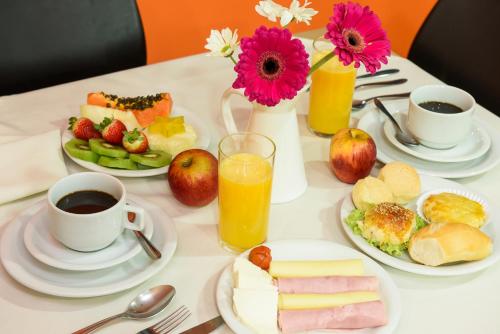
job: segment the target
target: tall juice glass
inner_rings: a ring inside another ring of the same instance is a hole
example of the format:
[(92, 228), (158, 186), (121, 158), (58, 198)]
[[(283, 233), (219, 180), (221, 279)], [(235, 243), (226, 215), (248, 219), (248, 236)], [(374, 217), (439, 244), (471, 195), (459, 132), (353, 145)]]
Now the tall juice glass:
[(241, 252), (265, 241), (267, 237), (275, 149), (275, 145), (271, 139), (262, 135), (251, 133), (238, 133), (226, 136), (219, 144), (219, 168), (218, 172), (219, 184), (219, 235), (222, 246), (227, 249), (234, 252)]
[[(333, 135), (339, 130), (349, 126), (350, 114), (356, 76), (356, 70), (352, 64), (348, 66), (343, 65), (339, 60), (337, 55), (323, 65), (312, 74), (312, 80), (310, 92), (310, 103), (308, 119), (308, 126), (311, 131), (318, 135), (328, 137)], [(315, 52), (312, 59), (313, 64), (314, 64), (334, 49), (330, 42), (317, 40), (314, 44)]]

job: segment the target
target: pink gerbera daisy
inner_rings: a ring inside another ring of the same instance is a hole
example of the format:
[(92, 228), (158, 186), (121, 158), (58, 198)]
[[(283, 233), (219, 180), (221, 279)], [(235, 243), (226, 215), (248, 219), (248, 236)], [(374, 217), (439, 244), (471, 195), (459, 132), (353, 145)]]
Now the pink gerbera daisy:
[(234, 70), (239, 74), (233, 84), (233, 88), (244, 88), (244, 94), (252, 101), (256, 101), (262, 105), (273, 106), (279, 103), (281, 99), (292, 99), (305, 84), (309, 69), (308, 56), (301, 41), (297, 39), (293, 39), (290, 31), (286, 29), (272, 28), (268, 29), (262, 26), (256, 30), (254, 35), (250, 38), (242, 38), (241, 47), (242, 52), (239, 56), (239, 60)]
[(358, 4), (349, 2), (350, 3), (339, 3), (334, 6), (334, 14), (330, 19), (325, 36), (325, 38), (330, 39), (336, 47), (334, 52), (346, 66), (354, 62), (354, 67), (358, 68), (361, 62), (369, 72), (374, 73), (381, 67), (381, 62), (387, 64), (387, 58), (390, 54), (390, 43), (382, 27), (379, 19), (368, 6), (364, 7)]

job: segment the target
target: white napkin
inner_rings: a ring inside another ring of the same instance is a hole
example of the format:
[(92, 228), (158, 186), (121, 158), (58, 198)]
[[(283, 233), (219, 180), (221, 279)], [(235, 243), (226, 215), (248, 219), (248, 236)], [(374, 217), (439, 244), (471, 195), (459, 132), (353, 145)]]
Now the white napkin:
[(68, 174), (64, 161), (61, 148), (61, 138), (59, 130), (55, 130), (43, 134), (19, 140), (10, 141), (11, 138), (6, 138), (0, 139), (4, 144), (0, 144), (0, 155), (2, 163), (0, 170), (0, 204), (8, 202), (28, 196), (46, 190), (58, 180)]

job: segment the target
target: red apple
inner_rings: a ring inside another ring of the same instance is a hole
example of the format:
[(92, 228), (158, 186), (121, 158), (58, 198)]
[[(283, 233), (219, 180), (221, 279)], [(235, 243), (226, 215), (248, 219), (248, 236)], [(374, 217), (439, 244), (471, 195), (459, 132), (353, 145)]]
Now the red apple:
[(210, 152), (200, 149), (191, 149), (179, 153), (172, 161), (169, 168), (167, 178), (174, 197), (182, 203), (189, 206), (202, 206), (208, 204), (217, 196), (218, 190), (218, 164), (217, 160)]
[(349, 128), (339, 130), (332, 138), (330, 148), (329, 165), (331, 170), (338, 179), (343, 182), (353, 184), (357, 181), (369, 175), (376, 161), (376, 146), (370, 135), (359, 129)]

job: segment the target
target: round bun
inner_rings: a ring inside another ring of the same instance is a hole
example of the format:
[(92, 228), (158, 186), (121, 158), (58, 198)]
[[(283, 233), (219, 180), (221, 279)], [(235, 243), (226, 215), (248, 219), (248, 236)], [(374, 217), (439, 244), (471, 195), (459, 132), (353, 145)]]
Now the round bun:
[(385, 202), (393, 202), (393, 197), (391, 189), (382, 181), (378, 179), (371, 176), (366, 177), (366, 178), (358, 180), (354, 186), (352, 192), (352, 199), (357, 209), (363, 210), (367, 210), (371, 207), (380, 203)]
[(391, 189), (395, 202), (399, 204), (406, 204), (416, 198), (420, 194), (421, 188), (419, 175), (415, 169), (409, 165), (402, 162), (392, 162), (385, 165), (380, 171), (378, 178), (384, 182)]

